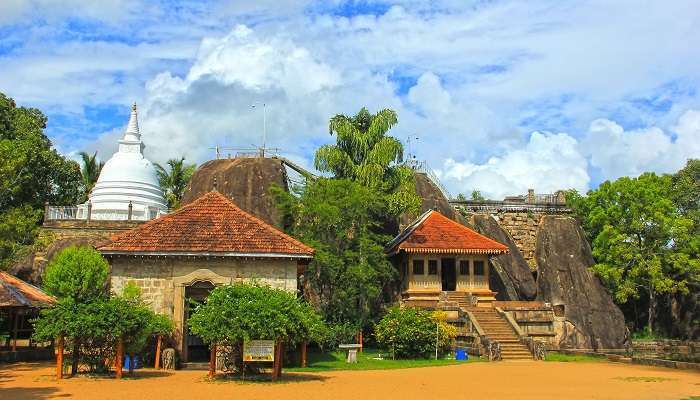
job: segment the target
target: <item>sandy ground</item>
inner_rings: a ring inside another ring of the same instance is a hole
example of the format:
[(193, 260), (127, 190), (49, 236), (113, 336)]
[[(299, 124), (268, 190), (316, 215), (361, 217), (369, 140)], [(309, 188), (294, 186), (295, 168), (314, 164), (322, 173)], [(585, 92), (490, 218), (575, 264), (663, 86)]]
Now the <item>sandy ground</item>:
[(496, 399), (613, 399), (622, 400), (665, 399), (678, 400), (700, 395), (700, 373), (678, 370), (612, 363), (511, 361), (495, 363), (478, 363), (449, 366), (377, 371), (346, 371), (315, 373), (285, 373), (285, 381), (277, 383), (242, 383), (231, 381), (206, 381), (206, 371), (185, 371), (163, 372), (149, 369), (137, 371), (134, 377), (117, 381), (113, 379), (81, 377), (57, 381), (53, 376), (53, 367), (49, 364), (0, 364), (0, 400), (71, 398), (80, 399), (143, 399), (156, 400), (240, 398), (253, 399), (331, 399), (335, 400), (352, 399)]

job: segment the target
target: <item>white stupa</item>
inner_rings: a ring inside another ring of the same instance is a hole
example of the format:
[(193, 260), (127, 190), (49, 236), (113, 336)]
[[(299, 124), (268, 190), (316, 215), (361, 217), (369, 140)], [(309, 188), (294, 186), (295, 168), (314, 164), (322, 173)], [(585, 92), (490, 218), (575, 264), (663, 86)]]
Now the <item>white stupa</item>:
[(167, 203), (158, 182), (156, 171), (152, 163), (143, 156), (144, 145), (141, 140), (138, 124), (136, 104), (133, 104), (128, 125), (123, 136), (119, 141), (119, 150), (104, 164), (98, 179), (89, 196), (89, 201), (91, 205), (91, 220), (123, 220), (128, 219), (130, 203), (132, 208), (131, 215), (131, 220), (148, 220), (156, 218), (167, 211)]

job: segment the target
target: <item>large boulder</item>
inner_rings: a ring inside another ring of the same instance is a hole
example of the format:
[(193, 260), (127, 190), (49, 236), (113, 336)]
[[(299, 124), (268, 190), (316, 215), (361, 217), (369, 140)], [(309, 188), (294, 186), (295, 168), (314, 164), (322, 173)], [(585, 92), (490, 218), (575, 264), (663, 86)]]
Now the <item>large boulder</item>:
[(509, 247), (510, 253), (496, 256), (491, 258), (491, 264), (497, 273), (490, 275), (492, 279), (490, 283), (492, 290), (498, 292), (497, 299), (518, 301), (533, 300), (537, 293), (537, 286), (529, 266), (512, 238), (498, 223), (493, 217), (487, 214), (474, 214), (471, 218), (471, 224), (476, 231)]
[[(416, 171), (416, 190), (417, 194), (422, 200), (420, 214), (432, 209), (436, 210), (447, 217), (464, 225), (468, 225), (467, 220), (449, 204), (449, 200), (432, 180), (425, 173)], [(401, 227), (405, 227), (414, 220), (403, 214), (400, 219)]]
[(563, 348), (596, 349), (618, 349), (624, 347), (628, 336), (623, 314), (613, 301), (610, 294), (590, 268), (594, 263), (590, 247), (579, 224), (573, 218), (562, 216), (544, 216), (539, 224), (536, 247), (538, 300), (552, 303), (556, 315), (565, 317), (558, 337), (558, 345)]
[(190, 203), (202, 195), (212, 190), (216, 178), (217, 190), (229, 198), (242, 209), (271, 224), (281, 228), (281, 220), (269, 191), (270, 187), (274, 184), (287, 190), (287, 177), (285, 167), (279, 158), (239, 158), (215, 160), (209, 161), (201, 165), (194, 174), (187, 188), (182, 200), (183, 205)]
[(25, 281), (38, 286), (41, 285), (44, 272), (46, 268), (61, 251), (71, 246), (87, 246), (96, 247), (108, 241), (104, 235), (95, 235), (93, 236), (87, 236), (65, 237), (51, 241), (45, 248), (36, 249), (20, 259), (8, 269), (9, 273), (16, 276)]

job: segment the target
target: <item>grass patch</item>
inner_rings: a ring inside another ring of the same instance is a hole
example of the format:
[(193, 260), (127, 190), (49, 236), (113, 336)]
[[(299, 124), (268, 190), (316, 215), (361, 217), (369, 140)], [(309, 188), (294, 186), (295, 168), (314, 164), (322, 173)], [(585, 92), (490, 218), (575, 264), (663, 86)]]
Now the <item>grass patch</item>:
[(587, 355), (572, 355), (560, 353), (547, 353), (546, 356), (545, 361), (566, 362), (599, 362), (606, 361), (606, 358), (602, 357), (598, 357)]
[(630, 376), (628, 377), (620, 377), (614, 378), (621, 380), (629, 382), (661, 382), (673, 380), (675, 379), (661, 377), (647, 376)]
[(371, 370), (394, 369), (425, 367), (461, 364), (465, 363), (485, 361), (477, 357), (470, 356), (468, 361), (459, 361), (452, 359), (422, 359), (400, 360), (392, 360), (389, 352), (382, 352), (372, 349), (364, 349), (363, 353), (358, 353), (358, 363), (354, 364), (348, 364), (345, 360), (345, 352), (309, 352), (307, 362), (307, 368), (285, 368), (284, 371), (297, 372), (315, 372), (349, 370)]

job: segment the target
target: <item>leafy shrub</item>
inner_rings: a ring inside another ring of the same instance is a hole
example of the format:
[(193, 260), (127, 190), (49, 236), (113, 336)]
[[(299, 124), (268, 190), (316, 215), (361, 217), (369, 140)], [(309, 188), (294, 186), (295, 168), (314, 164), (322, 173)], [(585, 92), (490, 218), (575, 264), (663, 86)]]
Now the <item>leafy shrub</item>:
[(437, 334), (438, 350), (442, 354), (449, 349), (456, 334), (456, 328), (446, 322), (446, 314), (441, 312), (432, 312), (416, 308), (408, 308), (392, 307), (375, 327), (375, 334), (378, 345), (392, 352), (394, 358), (426, 358), (434, 354)]
[(201, 338), (206, 343), (231, 346), (246, 340), (259, 339), (282, 339), (289, 343), (296, 343), (309, 340), (316, 340), (322, 336), (325, 330), (322, 320), (308, 304), (302, 302), (293, 295), (283, 290), (257, 284), (236, 283), (231, 285), (217, 287), (210, 294), (205, 303), (198, 307), (188, 320), (190, 331)]

